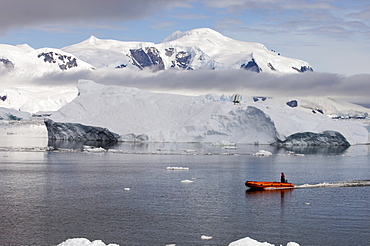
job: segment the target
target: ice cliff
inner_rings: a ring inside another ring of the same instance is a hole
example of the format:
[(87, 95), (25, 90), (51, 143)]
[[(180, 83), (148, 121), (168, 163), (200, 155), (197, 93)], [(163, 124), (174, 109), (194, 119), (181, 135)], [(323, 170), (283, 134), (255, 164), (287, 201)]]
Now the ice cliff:
[[(296, 99), (296, 104), (287, 105), (290, 100), (283, 98), (264, 98), (238, 94), (229, 96), (221, 95), (190, 96), (162, 93), (155, 93), (134, 88), (101, 85), (89, 80), (80, 80), (78, 84), (79, 95), (73, 101), (54, 113), (46, 123), (50, 139), (92, 139), (106, 141), (188, 142), (210, 142), (227, 141), (237, 143), (255, 144), (310, 145), (351, 145), (369, 142), (369, 132), (364, 124), (359, 121), (333, 119), (327, 115), (337, 115), (349, 108), (329, 99)], [(363, 115), (367, 115), (366, 108), (351, 105), (358, 112), (364, 111)], [(102, 137), (101, 132), (104, 127), (105, 134), (114, 138)], [(91, 135), (91, 130), (100, 127)]]

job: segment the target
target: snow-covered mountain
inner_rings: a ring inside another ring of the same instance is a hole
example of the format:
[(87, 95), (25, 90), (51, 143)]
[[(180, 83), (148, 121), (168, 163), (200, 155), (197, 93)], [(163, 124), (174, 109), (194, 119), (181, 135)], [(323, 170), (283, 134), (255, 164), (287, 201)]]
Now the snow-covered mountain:
[(137, 70), (147, 69), (153, 71), (173, 69), (185, 70), (204, 69), (244, 69), (259, 73), (263, 72), (272, 73), (295, 73), (313, 70), (307, 62), (296, 59), (284, 57), (272, 50), (267, 49), (263, 44), (233, 40), (209, 28), (202, 28), (184, 32), (176, 31), (161, 43), (157, 44), (150, 42), (126, 42), (114, 40), (102, 40), (92, 36), (83, 42), (60, 49), (47, 48), (35, 49), (25, 44), (16, 46), (0, 44), (0, 72), (25, 77), (39, 77), (45, 74), (66, 71), (78, 71), (104, 67), (132, 69)]
[(4, 74), (10, 74), (22, 77), (39, 77), (47, 73), (66, 71), (75, 71), (92, 69), (91, 65), (77, 58), (73, 55), (61, 50), (50, 48), (34, 49), (27, 45), (19, 45), (15, 46), (3, 44), (0, 44), (0, 71)]
[(114, 40), (102, 40), (92, 36), (89, 39), (77, 44), (61, 49), (72, 54), (84, 61), (98, 68), (102, 67), (142, 69), (150, 69), (153, 71), (173, 69), (193, 70), (198, 69), (244, 69), (256, 72), (292, 73), (312, 71), (311, 67), (307, 62), (296, 59), (284, 57), (274, 51), (267, 49), (263, 44), (233, 40), (209, 28), (202, 28), (184, 32), (177, 31), (168, 37), (161, 43), (157, 44), (149, 42), (125, 42)]
[(118, 77), (126, 77), (125, 71), (131, 74), (143, 69), (151, 71), (166, 70), (176, 70), (176, 71), (197, 69), (216, 70), (229, 69), (227, 70), (245, 69), (250, 71), (277, 74), (295, 73), (313, 70), (308, 63), (300, 60), (284, 57), (273, 51), (269, 50), (262, 44), (245, 42), (234, 40), (208, 28), (202, 28), (184, 32), (175, 32), (159, 44), (148, 42), (125, 42), (114, 40), (102, 40), (92, 37), (81, 43), (59, 49), (48, 48), (34, 49), (26, 44), (13, 46), (0, 43), (0, 75), (2, 79), (2, 85), (0, 89), (0, 107), (10, 108), (35, 113), (39, 111), (50, 111), (57, 110), (77, 96), (76, 85), (78, 79), (94, 79), (100, 77), (100, 82), (105, 79), (100, 76), (114, 74)]
[(254, 97), (246, 95), (222, 95), (188, 96), (163, 93), (154, 93), (137, 89), (117, 86), (106, 86), (86, 80), (81, 80), (78, 85), (79, 93), (78, 97), (55, 113), (46, 122), (49, 138), (78, 140), (170, 142), (217, 142), (224, 141), (236, 143), (260, 144), (305, 145), (347, 145), (370, 143), (368, 126), (358, 121), (332, 119), (345, 115), (349, 118), (364, 118), (368, 116), (368, 109), (355, 105), (345, 104), (325, 98), (306, 99), (298, 99)]

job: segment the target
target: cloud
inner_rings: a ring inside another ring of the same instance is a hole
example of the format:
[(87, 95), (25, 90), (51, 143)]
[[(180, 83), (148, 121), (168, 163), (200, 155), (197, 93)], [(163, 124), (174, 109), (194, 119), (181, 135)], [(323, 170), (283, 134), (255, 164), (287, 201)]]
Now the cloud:
[(0, 0), (0, 30), (4, 31), (13, 28), (19, 28), (30, 27), (41, 24), (46, 25), (54, 25), (57, 23), (75, 23), (80, 21), (86, 21), (97, 22), (103, 20), (119, 20), (121, 21), (134, 20), (147, 17), (159, 10), (164, 10), (179, 7), (189, 7), (190, 0), (137, 0), (133, 1), (129, 0), (77, 0), (79, 1), (71, 0), (56, 1), (44, 0), (34, 0), (30, 1), (18, 0)]
[(325, 73), (309, 72), (301, 74), (275, 74), (261, 73), (259, 74), (243, 70), (201, 70), (185, 71), (175, 70), (163, 71), (154, 73), (146, 71), (136, 71), (121, 69), (101, 68), (95, 71), (87, 72), (55, 74), (36, 79), (32, 83), (48, 85), (65, 85), (66, 83), (73, 84), (77, 83), (78, 79), (89, 79), (101, 84), (110, 85), (117, 85), (136, 88), (153, 91), (175, 93), (199, 95), (211, 93), (230, 95), (236, 93), (254, 96), (275, 96), (295, 98), (308, 96), (313, 97), (325, 97), (340, 98), (349, 101), (370, 104), (369, 91), (370, 93), (370, 74), (366, 74), (346, 77), (335, 74)]
[(370, 20), (370, 8), (365, 10), (364, 10), (360, 12), (356, 13), (349, 14), (349, 17), (358, 18), (356, 19)]
[(208, 6), (216, 8), (225, 8), (231, 10), (229, 11), (234, 11), (238, 12), (247, 9), (258, 9), (279, 10), (291, 10), (314, 9), (332, 9), (336, 7), (324, 1), (318, 1), (296, 0), (202, 0)]

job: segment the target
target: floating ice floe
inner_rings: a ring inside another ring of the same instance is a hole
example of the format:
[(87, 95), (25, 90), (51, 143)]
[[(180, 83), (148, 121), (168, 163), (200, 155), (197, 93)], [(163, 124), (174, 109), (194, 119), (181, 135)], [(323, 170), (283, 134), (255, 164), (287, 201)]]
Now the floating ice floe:
[(120, 246), (117, 244), (110, 244), (106, 245), (103, 241), (99, 240), (91, 241), (85, 238), (72, 238), (74, 239), (69, 239), (64, 242), (61, 243), (56, 246)]
[(225, 146), (224, 149), (237, 149), (237, 147), (235, 146)]
[(83, 151), (90, 152), (106, 152), (106, 150), (104, 148), (100, 147), (97, 148), (93, 146), (83, 146)]
[[(272, 244), (265, 242), (258, 242), (258, 241), (248, 237), (238, 240), (233, 242), (228, 245), (231, 246), (274, 246), (276, 245)], [(286, 245), (289, 246), (298, 246), (300, 245), (294, 242), (290, 242)]]
[(235, 143), (224, 140), (222, 140), (220, 141), (211, 143), (212, 146), (218, 146), (223, 147), (221, 146), (233, 147), (234, 145), (234, 148), (236, 144)]
[[(100, 240), (96, 240), (92, 242), (85, 238), (72, 238), (74, 239), (69, 239), (57, 245), (58, 246), (120, 246), (117, 244), (110, 244), (106, 245), (105, 243)], [(258, 241), (248, 237), (246, 237), (233, 242), (228, 245), (231, 246), (274, 246), (276, 245), (272, 244), (265, 242), (258, 242)], [(204, 240), (208, 240), (212, 239), (212, 236), (201, 235), (201, 239)], [(299, 244), (294, 242), (290, 242), (285, 246), (299, 246)], [(166, 244), (166, 246), (176, 246), (176, 244)]]
[(257, 156), (270, 156), (273, 154), (271, 152), (264, 150), (260, 150), (254, 154), (252, 155)]
[(191, 183), (195, 181), (190, 180), (183, 180), (180, 182), (185, 183)]
[(189, 170), (189, 167), (174, 167), (176, 166), (172, 167), (170, 166), (165, 168), (167, 169), (165, 170)]
[(210, 236), (202, 235), (201, 238), (203, 240), (208, 240), (212, 239), (212, 236)]
[(187, 153), (192, 153), (197, 151), (193, 149), (192, 149), (180, 149), (180, 151)]

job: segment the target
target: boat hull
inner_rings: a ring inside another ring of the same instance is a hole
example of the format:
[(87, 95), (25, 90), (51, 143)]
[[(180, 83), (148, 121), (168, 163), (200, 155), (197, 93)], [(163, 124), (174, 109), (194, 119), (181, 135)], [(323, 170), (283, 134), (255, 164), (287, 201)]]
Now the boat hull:
[(293, 188), (295, 184), (289, 183), (273, 182), (267, 181), (246, 181), (245, 184), (248, 187), (252, 189), (276, 189)]

